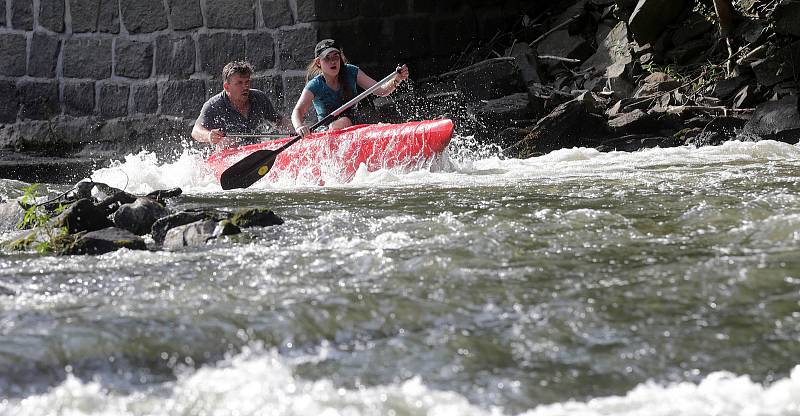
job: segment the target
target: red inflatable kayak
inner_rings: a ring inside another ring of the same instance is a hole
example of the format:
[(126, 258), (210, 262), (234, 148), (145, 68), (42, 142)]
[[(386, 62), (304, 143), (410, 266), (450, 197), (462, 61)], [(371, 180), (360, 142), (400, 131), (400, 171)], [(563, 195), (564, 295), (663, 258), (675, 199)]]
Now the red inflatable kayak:
[[(444, 151), (451, 139), (453, 131), (453, 122), (448, 119), (393, 124), (359, 125), (331, 132), (314, 133), (300, 140), (278, 155), (272, 168), (266, 176), (271, 182), (281, 178), (296, 178), (302, 175), (312, 179), (318, 179), (324, 170), (337, 172), (343, 182), (351, 180), (362, 163), (370, 172), (381, 169), (400, 168), (410, 170)], [(288, 137), (245, 146), (226, 149), (210, 155), (206, 162), (217, 178), (229, 167), (254, 151), (264, 149), (275, 150), (292, 138)]]

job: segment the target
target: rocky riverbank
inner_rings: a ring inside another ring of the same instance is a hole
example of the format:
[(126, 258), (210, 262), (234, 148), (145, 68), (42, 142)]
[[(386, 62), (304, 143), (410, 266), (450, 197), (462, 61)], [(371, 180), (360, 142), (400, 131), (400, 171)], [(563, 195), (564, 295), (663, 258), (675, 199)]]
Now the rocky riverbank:
[(607, 151), (615, 150), (632, 151), (655, 146), (716, 145), (728, 140), (752, 140), (771, 139), (794, 143), (800, 139), (800, 114), (798, 104), (798, 81), (800, 77), (800, 2), (792, 0), (774, 1), (739, 1), (593, 0), (559, 2), (540, 16), (522, 16), (511, 30), (463, 52), (459, 60), (465, 67), (417, 82), (404, 96), (378, 102), (381, 117), (399, 119), (444, 116), (456, 119), (459, 134), (475, 134), (484, 143), (497, 145), (510, 157), (530, 157), (561, 148), (592, 147)]

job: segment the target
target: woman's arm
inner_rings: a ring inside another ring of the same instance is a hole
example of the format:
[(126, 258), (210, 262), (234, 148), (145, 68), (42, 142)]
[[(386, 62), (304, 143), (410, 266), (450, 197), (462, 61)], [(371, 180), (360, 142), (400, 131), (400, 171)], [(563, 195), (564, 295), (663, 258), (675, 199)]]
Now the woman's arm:
[[(403, 65), (399, 74), (398, 74), (391, 80), (379, 88), (375, 90), (374, 94), (381, 97), (386, 96), (392, 93), (402, 81), (408, 78), (409, 74), (407, 66)], [(366, 90), (376, 84), (377, 82), (359, 69), (357, 76), (357, 83), (359, 87)]]
[(311, 105), (315, 95), (309, 89), (304, 89), (301, 94), (292, 112), (291, 121), (294, 128), (297, 133), (304, 136), (310, 132), (309, 127), (304, 125), (303, 121)]

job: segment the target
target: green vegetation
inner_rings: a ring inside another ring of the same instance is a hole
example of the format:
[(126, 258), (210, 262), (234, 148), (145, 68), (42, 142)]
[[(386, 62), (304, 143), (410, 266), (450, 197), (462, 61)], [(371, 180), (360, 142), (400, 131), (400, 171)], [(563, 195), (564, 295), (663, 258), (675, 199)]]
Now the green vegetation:
[(24, 193), (19, 202), (25, 212), (23, 217), (17, 225), (18, 230), (32, 229), (33, 231), (7, 245), (10, 250), (21, 251), (33, 249), (42, 254), (48, 254), (58, 252), (62, 252), (74, 242), (74, 236), (69, 235), (67, 227), (52, 227), (52, 217), (62, 212), (67, 207), (60, 203), (51, 213), (43, 208), (43, 204), (36, 204), (40, 184), (32, 184), (22, 189)]

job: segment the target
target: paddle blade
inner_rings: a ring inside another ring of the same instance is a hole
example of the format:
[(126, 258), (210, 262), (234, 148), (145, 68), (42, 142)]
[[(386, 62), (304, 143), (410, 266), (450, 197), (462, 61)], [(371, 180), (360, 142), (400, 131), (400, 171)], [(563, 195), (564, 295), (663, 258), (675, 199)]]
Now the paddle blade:
[(247, 156), (230, 167), (223, 172), (220, 177), (220, 184), (224, 190), (243, 188), (247, 188), (267, 174), (271, 170), (278, 152), (270, 150), (258, 150)]

